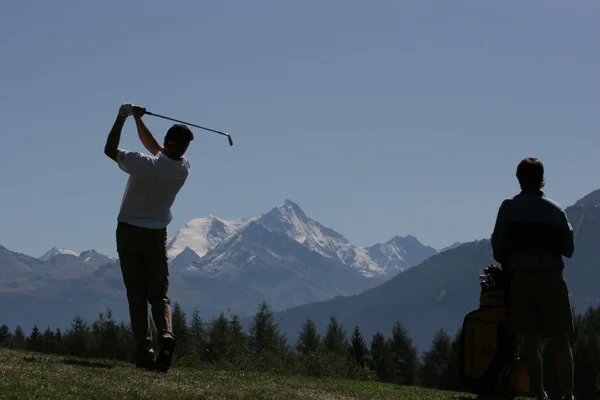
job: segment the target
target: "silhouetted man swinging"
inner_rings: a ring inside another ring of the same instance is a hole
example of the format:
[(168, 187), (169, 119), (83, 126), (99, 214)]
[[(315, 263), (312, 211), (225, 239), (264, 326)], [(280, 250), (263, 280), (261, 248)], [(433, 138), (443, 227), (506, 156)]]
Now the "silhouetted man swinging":
[[(118, 216), (116, 235), (117, 248), (128, 301), (133, 335), (137, 346), (136, 366), (169, 371), (175, 346), (175, 339), (173, 334), (170, 301), (167, 295), (169, 280), (167, 249), (167, 226), (172, 219), (171, 208), (179, 191), (186, 181), (190, 167), (187, 159), (183, 156), (194, 136), (187, 126), (179, 124), (173, 125), (167, 132), (162, 147), (155, 139), (142, 120), (145, 108), (124, 103), (120, 108), (118, 116), (108, 136), (104, 151), (129, 177)], [(123, 150), (118, 147), (122, 128), (127, 118), (134, 115), (138, 133), (143, 144), (152, 155)], [(159, 335), (161, 351), (156, 358), (153, 350), (148, 309), (148, 302), (151, 306), (153, 318)]]

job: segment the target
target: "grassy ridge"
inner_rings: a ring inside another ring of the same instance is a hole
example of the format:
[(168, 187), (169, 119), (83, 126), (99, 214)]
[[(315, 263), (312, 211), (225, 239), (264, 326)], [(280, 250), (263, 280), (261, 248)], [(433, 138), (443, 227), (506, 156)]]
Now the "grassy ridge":
[(233, 372), (209, 369), (174, 369), (167, 375), (137, 370), (130, 365), (121, 362), (77, 359), (4, 349), (0, 349), (0, 397), (4, 399), (154, 399), (206, 399), (215, 400), (262, 399), (283, 399), (287, 400), (304, 399), (333, 400), (385, 399), (426, 400), (475, 399), (473, 395), (370, 382), (289, 376), (281, 376), (270, 374)]

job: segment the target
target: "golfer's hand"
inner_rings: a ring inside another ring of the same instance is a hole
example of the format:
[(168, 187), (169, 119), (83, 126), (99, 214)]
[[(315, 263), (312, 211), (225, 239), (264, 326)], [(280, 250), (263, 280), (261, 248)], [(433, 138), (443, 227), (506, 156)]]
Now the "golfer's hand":
[(132, 108), (132, 113), (135, 119), (136, 118), (140, 118), (145, 114), (146, 110), (144, 107), (136, 105), (133, 105)]
[(133, 114), (133, 105), (129, 103), (124, 103), (126, 104), (122, 104), (119, 110), (119, 117), (125, 119)]

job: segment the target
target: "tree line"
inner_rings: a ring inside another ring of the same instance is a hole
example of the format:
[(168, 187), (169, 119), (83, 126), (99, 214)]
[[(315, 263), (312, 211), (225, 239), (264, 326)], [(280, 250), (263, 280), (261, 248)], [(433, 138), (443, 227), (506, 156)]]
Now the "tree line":
[[(238, 316), (227, 318), (223, 313), (205, 322), (195, 309), (189, 318), (176, 301), (172, 312), (173, 330), (178, 343), (173, 366), (194, 367), (208, 367), (351, 379), (373, 380), (402, 385), (416, 385), (430, 388), (458, 391), (463, 390), (459, 375), (460, 330), (453, 336), (441, 329), (435, 335), (429, 348), (420, 354), (400, 321), (396, 321), (391, 328), (391, 336), (378, 331), (367, 341), (357, 325), (348, 333), (335, 317), (330, 318), (325, 335), (321, 336), (314, 321), (308, 318), (303, 325), (296, 343), (288, 344), (274, 318), (274, 314), (265, 302), (260, 305), (248, 332), (244, 332)], [(64, 332), (59, 328), (52, 330), (49, 326), (42, 331), (35, 325), (27, 336), (19, 325), (12, 332), (7, 325), (0, 326), (0, 346), (50, 354), (109, 359), (133, 362), (134, 353), (130, 325), (113, 319), (111, 311), (107, 310), (91, 323), (78, 316), (73, 319), (71, 327)], [(600, 397), (600, 358), (600, 308), (590, 308), (584, 313), (576, 316), (576, 334), (573, 338), (575, 369), (575, 395), (581, 399)], [(560, 393), (554, 373), (554, 351), (550, 342), (543, 345), (545, 381), (550, 394)], [(156, 329), (152, 323), (153, 337), (157, 338)]]

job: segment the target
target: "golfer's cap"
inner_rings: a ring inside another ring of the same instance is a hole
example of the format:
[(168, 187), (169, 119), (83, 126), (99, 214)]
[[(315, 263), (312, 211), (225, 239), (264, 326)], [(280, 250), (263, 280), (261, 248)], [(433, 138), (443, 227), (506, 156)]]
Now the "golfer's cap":
[(184, 144), (188, 143), (194, 139), (194, 136), (190, 129), (184, 124), (174, 124), (167, 132), (165, 138), (166, 142), (172, 144)]

